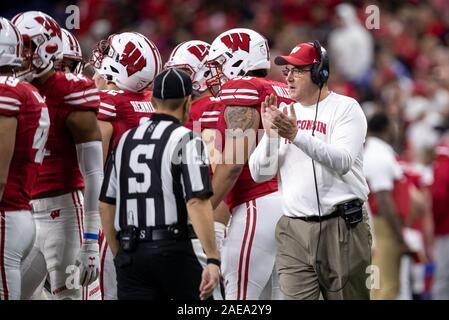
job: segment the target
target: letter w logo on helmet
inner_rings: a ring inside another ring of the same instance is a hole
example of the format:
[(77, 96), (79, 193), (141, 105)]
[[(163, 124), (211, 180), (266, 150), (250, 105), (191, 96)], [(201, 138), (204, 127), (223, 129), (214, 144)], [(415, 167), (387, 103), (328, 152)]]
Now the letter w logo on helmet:
[(61, 30), (59, 26), (53, 19), (48, 18), (46, 17), (38, 16), (34, 18), (39, 24), (40, 24), (49, 32), (51, 37), (55, 37), (56, 36), (60, 38), (62, 38)]
[(199, 44), (189, 47), (187, 50), (192, 54), (200, 61), (204, 61), (204, 60), (208, 54), (210, 47), (202, 44)]
[(142, 54), (140, 50), (136, 47), (134, 43), (128, 42), (126, 45), (122, 55), (119, 62), (126, 67), (127, 72), (128, 76), (130, 76), (143, 69), (146, 65), (146, 58)]
[(249, 34), (243, 33), (231, 33), (233, 34), (226, 35), (221, 38), (221, 40), (228, 48), (232, 50), (232, 52), (239, 50), (237, 49), (243, 50), (249, 53), (250, 38)]

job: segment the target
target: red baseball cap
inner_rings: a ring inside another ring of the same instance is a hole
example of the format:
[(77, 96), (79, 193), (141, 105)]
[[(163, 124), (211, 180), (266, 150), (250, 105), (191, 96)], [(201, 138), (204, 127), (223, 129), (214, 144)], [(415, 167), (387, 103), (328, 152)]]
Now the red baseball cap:
[(314, 47), (313, 43), (301, 43), (294, 47), (291, 52), (289, 56), (277, 56), (274, 61), (276, 65), (283, 65), (290, 64), (295, 66), (299, 66), (310, 65), (320, 60), (320, 57), (318, 53), (316, 48)]

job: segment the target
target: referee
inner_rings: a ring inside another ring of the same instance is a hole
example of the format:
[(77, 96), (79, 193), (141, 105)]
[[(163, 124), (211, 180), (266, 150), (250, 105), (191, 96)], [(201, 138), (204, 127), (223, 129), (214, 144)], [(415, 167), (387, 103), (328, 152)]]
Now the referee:
[[(149, 121), (125, 133), (107, 162), (104, 180), (100, 197), (100, 211), (105, 234), (112, 251), (117, 274), (118, 299), (181, 299), (196, 300), (209, 298), (219, 281), (220, 272), (213, 228), (213, 213), (209, 198), (212, 194), (206, 150), (202, 140), (180, 124), (187, 118), (191, 102), (192, 84), (189, 75), (177, 69), (169, 69), (164, 71), (155, 78), (152, 101), (157, 111)], [(206, 268), (202, 268), (193, 250), (191, 239), (198, 237), (208, 258)]]

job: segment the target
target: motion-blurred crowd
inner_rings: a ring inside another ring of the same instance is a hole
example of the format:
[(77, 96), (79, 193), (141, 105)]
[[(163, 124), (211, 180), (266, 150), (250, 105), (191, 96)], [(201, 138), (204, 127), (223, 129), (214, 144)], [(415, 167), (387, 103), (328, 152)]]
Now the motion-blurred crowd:
[[(360, 101), (368, 119), (380, 109), (387, 114), (395, 138), (391, 142), (403, 172), (401, 181), (396, 184), (393, 197), (404, 228), (404, 246), (396, 249), (399, 258), (388, 263), (392, 269), (386, 280), (380, 279), (381, 288), (388, 288), (378, 298), (399, 299), (449, 299), (449, 0), (429, 0), (430, 1), (248, 0), (206, 1), (206, 0), (82, 0), (77, 3), (80, 9), (80, 29), (71, 30), (79, 39), (86, 58), (98, 41), (113, 33), (133, 30), (148, 36), (157, 45), (165, 62), (170, 52), (179, 42), (198, 38), (210, 42), (220, 33), (234, 27), (248, 27), (262, 33), (269, 41), (272, 56), (289, 53), (292, 44), (317, 39), (328, 49), (332, 68), (329, 86), (335, 92), (351, 96)], [(10, 18), (19, 11), (40, 10), (52, 15), (63, 27), (69, 14), (66, 7), (73, 4), (67, 1), (19, 1), (13, 10), (10, 5), (0, 4), (3, 16)], [(376, 228), (389, 227), (382, 224), (374, 225), (375, 242), (381, 246), (386, 234)], [(283, 81), (280, 70), (273, 63), (270, 78)], [(371, 123), (376, 130), (383, 126), (377, 122)], [(378, 254), (379, 246), (373, 248), (374, 257)], [(384, 286), (381, 281), (389, 281), (389, 286)], [(374, 287), (379, 279), (372, 278)]]

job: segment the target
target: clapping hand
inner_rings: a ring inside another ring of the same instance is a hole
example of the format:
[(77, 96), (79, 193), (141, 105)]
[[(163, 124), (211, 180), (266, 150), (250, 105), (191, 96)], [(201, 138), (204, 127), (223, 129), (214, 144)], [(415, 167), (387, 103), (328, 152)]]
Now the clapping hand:
[(273, 122), (273, 118), (275, 115), (275, 111), (277, 111), (277, 98), (275, 95), (271, 94), (271, 95), (266, 97), (264, 102), (262, 102), (261, 107), (261, 114), (262, 124), (266, 134), (269, 136), (273, 137), (277, 137), (278, 135), (276, 131), (277, 130), (272, 130), (274, 127)]
[(275, 95), (271, 94), (270, 96), (267, 96), (261, 106), (262, 122), (264, 128), (266, 133), (273, 137), (278, 135), (291, 141), (293, 141), (296, 136), (298, 130), (297, 125), (297, 119), (293, 103), (291, 103), (289, 107), (290, 111), (290, 116), (286, 107), (282, 112), (277, 108), (277, 99)]

